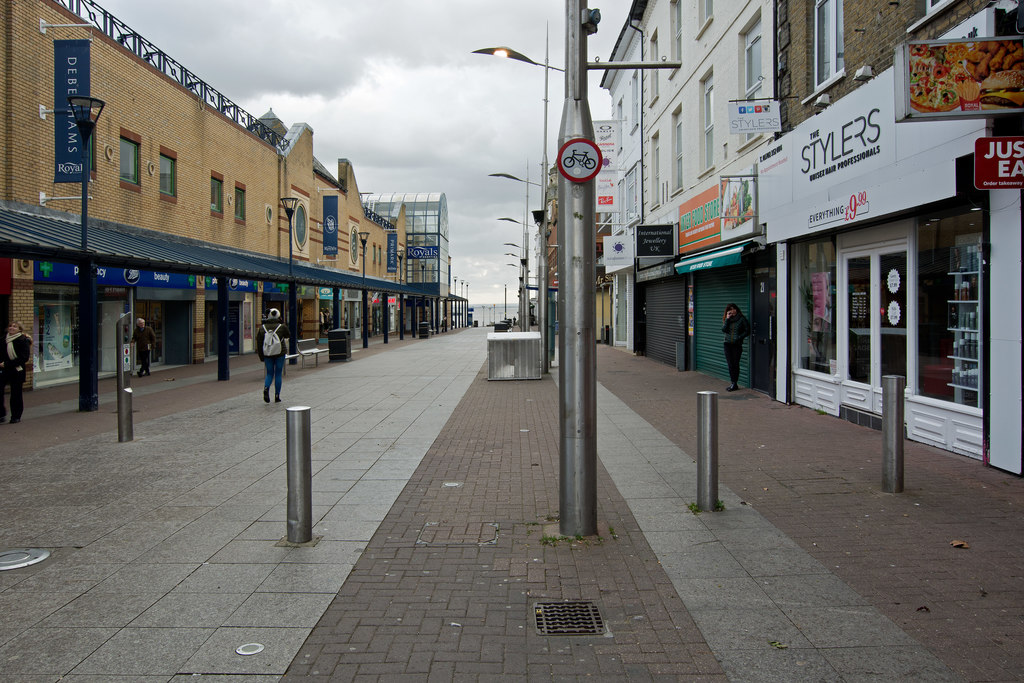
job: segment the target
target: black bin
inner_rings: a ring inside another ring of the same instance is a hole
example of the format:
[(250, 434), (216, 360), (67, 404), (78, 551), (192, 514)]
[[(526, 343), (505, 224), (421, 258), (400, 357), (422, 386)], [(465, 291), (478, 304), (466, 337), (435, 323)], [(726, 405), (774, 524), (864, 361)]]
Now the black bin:
[(494, 324), (494, 328), (495, 332), (505, 332), (509, 330), (509, 324), (504, 321), (499, 321)]
[(422, 338), (428, 338), (430, 335), (430, 323), (427, 321), (423, 321), (418, 324), (418, 336)]
[(328, 331), (328, 342), (329, 362), (348, 361), (351, 359), (351, 335), (349, 329), (334, 329)]

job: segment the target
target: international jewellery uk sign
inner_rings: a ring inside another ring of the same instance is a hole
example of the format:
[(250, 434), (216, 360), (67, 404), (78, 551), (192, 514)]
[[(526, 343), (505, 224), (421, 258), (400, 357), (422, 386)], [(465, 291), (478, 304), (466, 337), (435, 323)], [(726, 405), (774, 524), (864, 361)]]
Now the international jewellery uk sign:
[(657, 224), (653, 225), (640, 225), (636, 227), (636, 257), (667, 257), (675, 255), (675, 240), (676, 228), (675, 224)]
[(90, 96), (90, 40), (55, 40), (54, 45), (54, 132), (55, 136), (54, 183), (79, 183), (82, 178), (82, 140), (67, 101), (68, 96)]

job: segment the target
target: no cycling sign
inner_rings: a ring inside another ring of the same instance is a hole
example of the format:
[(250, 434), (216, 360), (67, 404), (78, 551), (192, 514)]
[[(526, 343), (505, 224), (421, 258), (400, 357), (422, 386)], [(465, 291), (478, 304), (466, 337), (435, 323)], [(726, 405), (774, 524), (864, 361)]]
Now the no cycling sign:
[(585, 138), (573, 138), (564, 143), (558, 152), (557, 161), (558, 168), (561, 175), (572, 182), (583, 183), (593, 179), (601, 169), (603, 161), (601, 153), (595, 142)]

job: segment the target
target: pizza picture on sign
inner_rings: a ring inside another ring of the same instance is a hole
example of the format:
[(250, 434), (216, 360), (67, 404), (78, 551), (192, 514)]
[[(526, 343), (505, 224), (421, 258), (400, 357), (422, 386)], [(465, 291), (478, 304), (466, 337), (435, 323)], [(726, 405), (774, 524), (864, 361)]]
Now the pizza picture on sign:
[(1024, 107), (1024, 43), (1018, 39), (1000, 40), (910, 44), (908, 64), (908, 77), (910, 105), (914, 110), (924, 113), (941, 113), (955, 110), (968, 111)]

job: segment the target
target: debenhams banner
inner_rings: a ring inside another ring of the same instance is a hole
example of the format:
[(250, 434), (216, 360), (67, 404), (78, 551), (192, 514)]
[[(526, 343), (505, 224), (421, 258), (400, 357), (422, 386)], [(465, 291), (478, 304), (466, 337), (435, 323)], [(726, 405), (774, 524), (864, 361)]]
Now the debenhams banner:
[(975, 138), (984, 132), (983, 121), (939, 121), (900, 126), (897, 140), (893, 98), (894, 70), (889, 69), (776, 141), (763, 149), (758, 158), (760, 218), (765, 224), (768, 242), (784, 241), (869, 220), (900, 210), (952, 196), (955, 192), (955, 158), (972, 153)]

